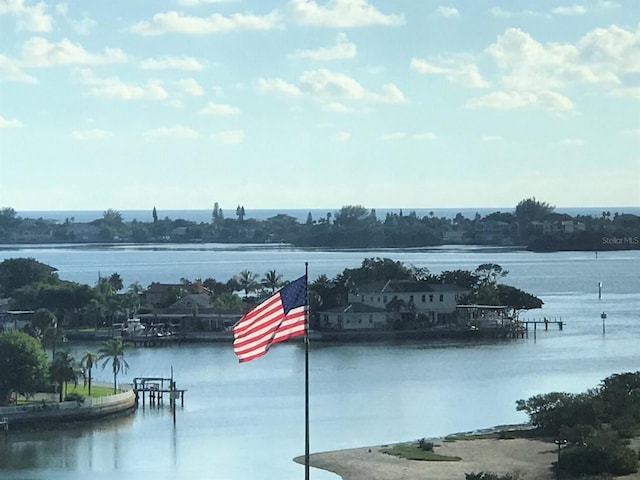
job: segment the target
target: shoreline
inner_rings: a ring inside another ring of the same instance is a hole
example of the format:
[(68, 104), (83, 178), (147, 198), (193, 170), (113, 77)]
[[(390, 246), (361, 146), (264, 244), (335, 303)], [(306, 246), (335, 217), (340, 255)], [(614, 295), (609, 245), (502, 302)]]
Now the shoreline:
[[(533, 429), (529, 424), (502, 426), (427, 439), (435, 444), (434, 452), (440, 455), (459, 457), (460, 461), (419, 461), (403, 459), (383, 452), (384, 449), (397, 445), (416, 442), (412, 441), (315, 453), (310, 454), (310, 466), (334, 473), (344, 480), (418, 480), (422, 479), (461, 480), (465, 478), (465, 473), (492, 472), (500, 475), (509, 474), (519, 474), (521, 480), (554, 480), (553, 464), (557, 459), (557, 448), (553, 442), (540, 439), (523, 438), (507, 435), (512, 431)], [(487, 438), (486, 435), (505, 432), (505, 438)], [(304, 455), (292, 459), (297, 463), (304, 465)]]

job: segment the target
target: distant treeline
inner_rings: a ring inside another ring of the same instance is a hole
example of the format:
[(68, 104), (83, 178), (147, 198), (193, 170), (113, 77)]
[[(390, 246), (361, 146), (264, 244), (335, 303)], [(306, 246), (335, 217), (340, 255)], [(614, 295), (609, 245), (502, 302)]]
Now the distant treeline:
[(0, 242), (12, 244), (33, 243), (156, 243), (285, 243), (303, 247), (355, 248), (391, 248), (436, 246), (444, 244), (522, 246), (534, 251), (583, 250), (597, 251), (640, 248), (640, 216), (604, 210), (600, 216), (559, 214), (555, 212), (555, 206), (530, 198), (521, 200), (512, 212), (496, 212), (483, 216), (476, 214), (474, 218), (466, 218), (459, 212), (454, 218), (436, 217), (433, 213), (419, 218), (415, 211), (388, 213), (379, 219), (375, 210), (359, 205), (349, 205), (316, 219), (309, 213), (305, 222), (285, 214), (279, 214), (265, 220), (246, 218), (244, 206), (237, 206), (234, 216), (226, 217), (217, 203), (213, 207), (210, 222), (195, 222), (183, 219), (159, 219), (155, 207), (149, 213), (149, 222), (138, 221), (124, 222), (121, 214), (113, 209), (105, 210), (102, 217), (87, 223), (79, 223), (70, 218), (61, 223), (41, 218), (33, 219), (19, 217), (13, 208), (0, 209)]

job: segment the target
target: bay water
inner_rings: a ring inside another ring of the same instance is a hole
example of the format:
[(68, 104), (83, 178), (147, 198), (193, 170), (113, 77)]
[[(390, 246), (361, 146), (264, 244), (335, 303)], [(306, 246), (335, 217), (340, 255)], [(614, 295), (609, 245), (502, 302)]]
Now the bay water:
[[(341, 345), (312, 344), (310, 354), (310, 439), (312, 452), (384, 444), (526, 421), (526, 415), (515, 410), (515, 400), (550, 391), (583, 392), (613, 373), (640, 370), (640, 251), (586, 252), (533, 253), (509, 249), (443, 247), (432, 249), (390, 250), (306, 250), (283, 245), (202, 245), (90, 246), (0, 246), (0, 258), (31, 257), (58, 268), (61, 278), (94, 285), (98, 276), (118, 272), (126, 283), (179, 282), (181, 278), (214, 278), (222, 282), (246, 268), (259, 275), (273, 269), (291, 281), (304, 273), (304, 263), (309, 262), (310, 281), (322, 273), (331, 278), (345, 269), (358, 267), (365, 257), (387, 257), (431, 270), (475, 269), (481, 263), (498, 263), (510, 272), (503, 282), (533, 293), (545, 302), (543, 309), (522, 314), (522, 318), (561, 318), (566, 324), (562, 332), (555, 325), (531, 331), (528, 338), (504, 341), (452, 341)], [(159, 479), (281, 480), (303, 478), (304, 468), (291, 460), (304, 453), (304, 351), (298, 342), (279, 345), (262, 358), (240, 366), (229, 344), (204, 344), (130, 349), (125, 357), (131, 368), (118, 378), (125, 383), (142, 376), (169, 376), (172, 368), (178, 387), (186, 389), (184, 407), (178, 406), (174, 422), (167, 402), (162, 408), (143, 406), (131, 416), (34, 432), (10, 431), (6, 437), (0, 434), (0, 478), (9, 480), (154, 478)], [(69, 344), (71, 352), (97, 351), (99, 344)], [(109, 367), (95, 372), (98, 381), (109, 382), (111, 378)], [(337, 479), (330, 473), (312, 470), (312, 479)], [(606, 333), (602, 329), (601, 313), (606, 312)], [(598, 282), (602, 282), (602, 298), (598, 298)]]

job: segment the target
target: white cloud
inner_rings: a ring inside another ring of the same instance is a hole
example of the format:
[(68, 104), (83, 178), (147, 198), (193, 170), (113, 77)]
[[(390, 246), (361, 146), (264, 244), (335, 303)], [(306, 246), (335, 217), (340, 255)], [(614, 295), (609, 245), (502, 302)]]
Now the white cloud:
[(556, 15), (571, 16), (578, 16), (585, 15), (587, 11), (586, 7), (582, 5), (573, 5), (571, 6), (567, 6), (552, 8), (551, 12)]
[(543, 13), (530, 10), (514, 11), (507, 10), (500, 7), (493, 7), (488, 11), (493, 17), (500, 18), (526, 17), (540, 16), (544, 14)]
[(499, 110), (513, 110), (532, 107), (554, 112), (559, 113), (569, 113), (574, 109), (574, 105), (570, 99), (555, 92), (539, 92), (497, 91), (483, 96), (470, 99), (465, 106), (470, 109), (487, 108)]
[(343, 143), (349, 141), (351, 138), (351, 134), (347, 132), (342, 131), (335, 134), (333, 138), (334, 141), (337, 142)]
[(615, 9), (620, 8), (621, 5), (618, 2), (606, 0), (602, 0), (598, 2), (597, 7), (603, 9)]
[(481, 107), (507, 109), (536, 107), (563, 113), (573, 109), (573, 102), (561, 91), (575, 85), (589, 85), (602, 88), (610, 95), (635, 98), (639, 96), (634, 86), (623, 83), (633, 81), (624, 75), (640, 73), (640, 26), (634, 32), (613, 25), (607, 28), (598, 28), (586, 34), (575, 44), (551, 43), (544, 45), (534, 39), (530, 34), (514, 28), (509, 28), (492, 44), (485, 51), (504, 73), (502, 78), (503, 90), (468, 102), (467, 106), (471, 108)]
[(0, 16), (7, 15), (12, 15), (17, 17), (17, 24), (18, 30), (23, 30), (35, 32), (48, 32), (52, 31), (53, 24), (53, 20), (52, 16), (46, 13), (47, 5), (43, 2), (39, 3), (34, 6), (25, 6), (25, 0), (2, 0), (0, 3)]
[(97, 22), (92, 19), (85, 14), (80, 21), (70, 17), (68, 13), (69, 7), (67, 3), (60, 3), (56, 5), (56, 11), (73, 29), (77, 34), (84, 35), (88, 35), (92, 29), (97, 25)]
[(483, 142), (499, 142), (504, 141), (504, 137), (496, 135), (483, 135), (481, 138)]
[(22, 122), (16, 119), (6, 119), (2, 116), (0, 116), (0, 129), (11, 128), (18, 128), (23, 126)]
[(126, 84), (117, 77), (100, 78), (91, 69), (75, 69), (72, 73), (72, 79), (76, 82), (82, 85), (89, 86), (91, 95), (103, 98), (130, 100), (163, 100), (168, 98), (168, 94), (160, 84), (156, 82), (149, 82), (145, 85)]
[(300, 78), (300, 82), (304, 91), (322, 97), (341, 98), (379, 103), (387, 103), (391, 104), (406, 103), (407, 100), (403, 93), (393, 84), (387, 84), (382, 87), (382, 93), (378, 94), (367, 90), (359, 83), (355, 80), (347, 75), (339, 73), (335, 73), (325, 69), (305, 71)]
[(140, 62), (140, 67), (145, 70), (173, 70), (196, 71), (202, 71), (204, 67), (197, 59), (185, 56), (179, 57), (166, 56), (156, 59), (147, 59)]
[(77, 140), (82, 141), (90, 141), (101, 140), (109, 138), (115, 135), (111, 132), (106, 130), (100, 129), (89, 129), (87, 130), (77, 130), (72, 132), (72, 137)]
[(431, 132), (424, 132), (426, 133), (422, 133), (414, 134), (413, 137), (416, 140), (427, 140), (432, 141), (437, 139), (437, 135), (435, 133)]
[(241, 113), (240, 109), (231, 105), (225, 104), (218, 104), (213, 102), (209, 102), (204, 108), (200, 110), (199, 114), (210, 115), (224, 116), (233, 115), (237, 115)]
[(313, 50), (298, 50), (289, 56), (296, 58), (305, 58), (320, 61), (327, 61), (354, 58), (357, 53), (357, 49), (356, 45), (349, 41), (346, 35), (342, 33), (339, 33), (336, 38), (336, 43), (334, 45)]
[(95, 54), (87, 52), (80, 44), (75, 44), (66, 39), (56, 43), (51, 43), (47, 39), (40, 37), (32, 37), (24, 43), (22, 50), (22, 57), (20, 64), (24, 67), (47, 67), (76, 64), (81, 65), (98, 65), (118, 63), (123, 63), (127, 61), (127, 57), (121, 49), (106, 48), (103, 54)]
[(514, 14), (510, 11), (508, 11), (500, 7), (492, 7), (490, 10), (490, 14), (495, 17), (509, 18), (513, 16)]
[(440, 6), (436, 8), (435, 13), (440, 16), (446, 18), (454, 18), (459, 16), (459, 12), (457, 8), (444, 6)]
[(584, 141), (582, 139), (578, 138), (564, 138), (560, 143), (561, 145), (573, 147), (581, 147), (584, 145)]
[(265, 94), (273, 94), (284, 97), (296, 97), (301, 95), (300, 89), (295, 85), (279, 78), (272, 79), (258, 78), (256, 90), (260, 93)]
[(241, 130), (228, 130), (214, 133), (212, 137), (222, 144), (237, 144), (242, 143), (245, 139), (245, 133)]
[(184, 93), (189, 95), (196, 96), (202, 96), (204, 93), (204, 91), (200, 84), (193, 78), (186, 78), (178, 81), (178, 84)]
[(620, 132), (622, 135), (629, 136), (640, 136), (640, 128), (635, 128), (637, 129), (627, 129)]
[(392, 141), (399, 140), (403, 139), (407, 137), (407, 134), (404, 132), (395, 132), (391, 133), (385, 134), (380, 137), (381, 140), (386, 141)]
[(479, 71), (477, 66), (473, 64), (469, 64), (458, 66), (439, 66), (431, 64), (424, 60), (413, 58), (410, 64), (411, 69), (425, 75), (442, 75), (452, 83), (461, 85), (467, 88), (485, 88), (491, 85), (482, 76)]
[(236, 2), (239, 0), (178, 0), (178, 4), (184, 6), (192, 7), (210, 4), (229, 3)]
[(150, 139), (155, 138), (166, 138), (180, 140), (187, 140), (199, 138), (200, 134), (191, 128), (179, 125), (169, 127), (165, 127), (149, 130), (143, 133), (143, 136)]
[(259, 30), (264, 31), (271, 30), (280, 24), (280, 14), (276, 11), (262, 16), (249, 14), (250, 15), (236, 14), (227, 17), (220, 14), (213, 14), (208, 17), (202, 17), (186, 16), (179, 12), (171, 11), (169, 12), (156, 14), (151, 21), (145, 21), (137, 23), (130, 28), (130, 32), (144, 36), (162, 35), (169, 33), (177, 33), (191, 35), (202, 35), (241, 31)]
[(36, 78), (28, 74), (19, 66), (17, 61), (8, 58), (0, 54), (0, 78), (10, 82), (30, 84), (37, 84), (38, 82)]
[(326, 111), (337, 113), (346, 113), (353, 112), (353, 109), (341, 103), (337, 102), (327, 102), (322, 108)]
[(325, 6), (319, 6), (315, 1), (299, 0), (290, 0), (289, 7), (297, 24), (336, 28), (362, 27), (375, 25), (388, 26), (399, 26), (405, 23), (404, 14), (384, 14), (369, 4), (368, 0), (329, 0)]

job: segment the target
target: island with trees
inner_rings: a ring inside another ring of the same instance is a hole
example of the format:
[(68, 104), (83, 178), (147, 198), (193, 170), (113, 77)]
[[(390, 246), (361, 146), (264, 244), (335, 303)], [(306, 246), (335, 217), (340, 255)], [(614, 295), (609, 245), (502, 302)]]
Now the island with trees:
[[(144, 287), (137, 282), (125, 288), (117, 272), (101, 278), (92, 286), (60, 279), (55, 268), (30, 258), (12, 258), (0, 262), (0, 298), (7, 299), (5, 313), (0, 312), (0, 327), (17, 328), (40, 340), (43, 346), (52, 349), (52, 359), (67, 337), (103, 340), (114, 337), (135, 341), (134, 333), (127, 329), (129, 323), (140, 322), (148, 342), (157, 337), (178, 341), (201, 340), (229, 341), (232, 327), (244, 314), (288, 282), (275, 270), (266, 271), (262, 277), (246, 268), (224, 283), (211, 278), (190, 280), (184, 278), (175, 284), (152, 283)], [(387, 258), (366, 258), (358, 268), (348, 268), (331, 279), (323, 273), (309, 283), (310, 328), (324, 340), (465, 337), (513, 337), (523, 329), (518, 317), (521, 311), (542, 308), (543, 302), (539, 298), (501, 282), (509, 273), (498, 264), (481, 264), (474, 271), (456, 270), (432, 274), (425, 268), (420, 268)], [(19, 326), (16, 318), (24, 318)]]
[(149, 213), (149, 219), (136, 219), (126, 223), (121, 213), (112, 209), (104, 211), (102, 217), (87, 223), (76, 222), (71, 217), (62, 222), (39, 218), (23, 218), (11, 207), (0, 208), (0, 244), (49, 243), (283, 243), (301, 247), (362, 248), (382, 247), (387, 248), (426, 247), (442, 245), (484, 245), (515, 246), (537, 251), (583, 250), (593, 251), (631, 249), (640, 249), (640, 216), (622, 212), (603, 211), (600, 216), (580, 215), (572, 216), (556, 212), (554, 205), (528, 197), (519, 202), (513, 211), (497, 211), (484, 216), (477, 214), (472, 218), (466, 218), (459, 212), (454, 218), (436, 217), (433, 212), (420, 218), (414, 211), (387, 213), (384, 218), (378, 218), (375, 209), (368, 209), (361, 205), (349, 205), (316, 219), (309, 213), (304, 223), (286, 214), (279, 214), (264, 220), (246, 217), (244, 206), (237, 205), (234, 216), (226, 217), (218, 202), (214, 204), (210, 222), (195, 222), (184, 219), (161, 218), (155, 206)]

